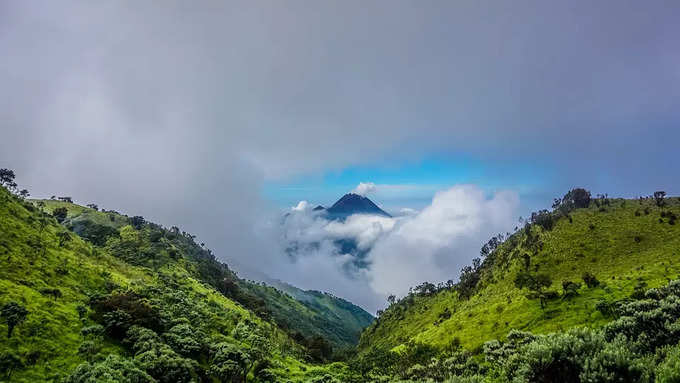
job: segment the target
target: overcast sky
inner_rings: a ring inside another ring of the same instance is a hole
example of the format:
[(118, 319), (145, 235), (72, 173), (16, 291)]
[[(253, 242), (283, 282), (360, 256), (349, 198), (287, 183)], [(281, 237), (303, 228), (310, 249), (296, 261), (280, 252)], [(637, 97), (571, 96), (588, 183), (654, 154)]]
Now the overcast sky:
[[(0, 1), (0, 166), (15, 169), (18, 182), (35, 196), (70, 195), (78, 201), (145, 216), (166, 225), (180, 225), (206, 242), (223, 260), (259, 268), (302, 287), (329, 290), (341, 296), (356, 295), (352, 282), (341, 279), (333, 287), (310, 275), (328, 265), (303, 269), (271, 261), (281, 259), (269, 217), (294, 199), (328, 203), (360, 182), (376, 182), (375, 201), (393, 209), (412, 208), (427, 214), (413, 220), (449, 216), (430, 211), (459, 191), (481, 208), (464, 213), (490, 217), (497, 213), (478, 213), (496, 207), (477, 198), (506, 201), (498, 214), (525, 214), (529, 207), (548, 207), (552, 198), (578, 184), (609, 195), (635, 196), (661, 190), (680, 195), (680, 22), (680, 3), (676, 1), (387, 1), (162, 1)], [(462, 241), (450, 240), (422, 256), (451, 275), (472, 256), (454, 249), (487, 233), (477, 231)], [(376, 297), (395, 288), (374, 273), (363, 280)], [(402, 253), (389, 260), (385, 251), (375, 254), (375, 263), (404, 261)], [(399, 239), (393, 237), (379, 249), (400, 248)], [(422, 278), (440, 278), (439, 274), (424, 272)], [(440, 191), (440, 204), (429, 202)]]

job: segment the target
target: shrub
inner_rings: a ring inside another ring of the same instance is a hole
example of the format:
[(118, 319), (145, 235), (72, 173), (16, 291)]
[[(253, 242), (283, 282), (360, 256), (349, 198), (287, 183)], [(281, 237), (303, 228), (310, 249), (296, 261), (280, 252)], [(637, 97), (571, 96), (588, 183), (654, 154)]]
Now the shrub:
[(582, 279), (587, 286), (588, 288), (592, 288), (598, 286), (600, 283), (598, 279), (591, 273), (586, 271), (582, 275)]
[(24, 364), (20, 357), (15, 354), (11, 352), (4, 352), (0, 354), (0, 372), (5, 378), (10, 379), (13, 372), (19, 369), (24, 368)]
[(578, 295), (578, 289), (580, 289), (581, 285), (582, 284), (574, 282), (567, 280), (562, 281), (563, 294), (563, 298), (567, 299), (575, 296)]
[(675, 383), (680, 382), (680, 346), (677, 345), (671, 348), (666, 348), (661, 352), (666, 355), (664, 359), (658, 366), (655, 372), (656, 378), (656, 382), (661, 383)]
[(133, 383), (153, 383), (156, 381), (136, 365), (133, 361), (111, 353), (106, 359), (101, 362), (92, 364), (88, 363), (84, 363), (78, 366), (65, 380), (66, 383), (83, 383), (106, 382)]
[(91, 305), (95, 309), (94, 319), (104, 325), (108, 334), (118, 339), (122, 339), (125, 335), (129, 328), (135, 325), (143, 326), (152, 329), (159, 329), (162, 327), (159, 321), (159, 316), (156, 310), (148, 300), (131, 291), (121, 293), (116, 293), (92, 300)]
[(546, 210), (540, 210), (542, 211), (532, 213), (531, 218), (531, 222), (542, 227), (546, 231), (552, 230), (556, 222), (556, 218), (553, 214)]
[(58, 207), (53, 210), (52, 214), (56, 220), (60, 223), (61, 223), (67, 218), (68, 212), (67, 208), (63, 207)]
[(14, 302), (7, 302), (0, 310), (0, 318), (6, 323), (7, 327), (7, 339), (11, 338), (14, 328), (24, 322), (26, 318), (29, 313), (24, 306), (18, 303)]

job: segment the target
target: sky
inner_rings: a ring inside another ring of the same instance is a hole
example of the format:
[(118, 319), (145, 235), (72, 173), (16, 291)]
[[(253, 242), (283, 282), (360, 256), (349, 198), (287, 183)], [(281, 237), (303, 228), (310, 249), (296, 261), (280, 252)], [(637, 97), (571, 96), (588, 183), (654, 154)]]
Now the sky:
[[(258, 1), (165, 1), (162, 6), (153, 1), (6, 1), (0, 2), (0, 166), (16, 170), (18, 182), (35, 196), (70, 195), (77, 201), (144, 216), (165, 225), (177, 225), (196, 235), (234, 268), (256, 270), (303, 287), (329, 291), (375, 311), (388, 293), (404, 293), (415, 280), (456, 278), (461, 265), (468, 263), (487, 236), (511, 229), (520, 215), (550, 206), (552, 199), (575, 185), (614, 196), (636, 197), (660, 190), (679, 195), (678, 146), (680, 139), (680, 3), (672, 1), (455, 1)], [(398, 217), (392, 222), (361, 219), (352, 226), (337, 227), (312, 216), (298, 218), (294, 226), (280, 225), (277, 217), (303, 200), (328, 205), (362, 182), (375, 184), (368, 196)], [(281, 250), (290, 238), (318, 241), (341, 232), (370, 237), (369, 268), (348, 271), (348, 260), (331, 246), (323, 251), (286, 257)]]

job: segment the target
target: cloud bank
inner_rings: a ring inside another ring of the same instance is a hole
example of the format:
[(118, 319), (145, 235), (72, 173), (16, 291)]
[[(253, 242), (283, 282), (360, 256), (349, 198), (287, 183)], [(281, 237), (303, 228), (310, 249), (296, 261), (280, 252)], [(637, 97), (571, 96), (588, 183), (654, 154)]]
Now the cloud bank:
[(377, 188), (375, 184), (371, 182), (366, 183), (362, 182), (360, 182), (355, 189), (351, 190), (353, 191), (351, 192), (362, 196), (366, 196), (371, 193), (375, 192)]
[[(353, 301), (374, 312), (384, 306), (385, 298), (391, 294), (403, 295), (413, 286), (424, 281), (438, 282), (457, 279), (460, 269), (478, 255), (482, 244), (496, 233), (509, 231), (516, 222), (519, 200), (518, 195), (510, 191), (499, 191), (489, 197), (480, 188), (473, 185), (459, 185), (437, 193), (429, 206), (422, 210), (393, 218), (365, 215), (352, 215), (345, 221), (329, 221), (320, 213), (294, 207), (282, 225), (282, 242), (288, 249), (290, 264), (301, 263), (302, 267), (292, 267), (287, 271), (298, 274), (277, 276), (299, 281), (304, 280), (311, 263), (319, 267), (337, 283), (346, 284), (340, 287)], [(343, 247), (339, 240), (352, 240), (356, 245), (356, 251), (343, 253)]]
[[(155, 2), (29, 1), (0, 1), (0, 166), (15, 169), (18, 182), (35, 196), (69, 195), (79, 201), (136, 214), (195, 233), (225, 262), (275, 274), (295, 284), (322, 289), (352, 299), (360, 289), (382, 293), (399, 287), (393, 281), (406, 271), (397, 262), (413, 267), (413, 279), (439, 278), (444, 253), (457, 255), (473, 243), (475, 234), (457, 229), (459, 222), (501, 222), (504, 214), (483, 213), (491, 206), (465, 194), (476, 211), (448, 207), (444, 194), (410, 221), (397, 219), (390, 230), (381, 222), (348, 222), (368, 230), (361, 244), (375, 243), (369, 259), (384, 272), (364, 277), (362, 286), (346, 283), (345, 257), (306, 257), (284, 264), (277, 208), (261, 197), (263, 183), (319, 172), (331, 172), (358, 165), (416, 160), (433, 152), (467, 155), (494, 166), (496, 174), (512, 177), (516, 163), (540, 163), (556, 174), (537, 191), (548, 205), (553, 197), (576, 185), (612, 195), (636, 195), (657, 190), (680, 193), (676, 153), (680, 135), (680, 56), (678, 49), (680, 2), (559, 2), (529, 1), (520, 3), (379, 1), (364, 3), (360, 10), (350, 2), (164, 1), (161, 7)], [(289, 236), (323, 236), (357, 231), (356, 227), (328, 227), (311, 224)], [(415, 255), (396, 259), (390, 266), (387, 255), (402, 245)], [(419, 225), (430, 225), (429, 236), (416, 230)]]

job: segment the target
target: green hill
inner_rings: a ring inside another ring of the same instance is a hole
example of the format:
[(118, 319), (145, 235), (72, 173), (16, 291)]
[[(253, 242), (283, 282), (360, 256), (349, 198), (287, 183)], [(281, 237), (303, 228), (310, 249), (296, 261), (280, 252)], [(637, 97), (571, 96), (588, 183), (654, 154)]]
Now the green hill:
[(245, 290), (264, 301), (265, 306), (269, 308), (274, 321), (284, 328), (289, 330), (297, 340), (305, 345), (316, 340), (308, 338), (320, 337), (328, 340), (335, 348), (347, 350), (357, 345), (362, 330), (373, 322), (374, 318), (364, 310), (345, 300), (334, 296), (330, 294), (317, 291), (305, 291), (288, 284), (280, 282), (269, 282), (272, 286), (262, 283), (242, 282), (241, 286)]
[[(272, 319), (282, 328), (295, 335), (305, 343), (316, 337), (328, 342), (337, 350), (356, 346), (362, 330), (372, 322), (373, 317), (364, 310), (342, 299), (326, 294), (315, 292), (305, 292), (287, 284), (275, 283), (275, 287), (238, 278), (227, 266), (217, 261), (209, 250), (194, 243), (190, 235), (180, 232), (178, 228), (171, 228), (166, 234), (177, 237), (177, 247), (197, 265), (196, 276), (257, 312), (260, 316)], [(49, 212), (58, 207), (67, 208), (68, 214), (63, 224), (82, 237), (99, 244), (105, 245), (110, 235), (116, 236), (119, 230), (135, 219), (143, 219), (139, 217), (128, 217), (112, 211), (100, 211), (65, 202), (50, 200), (42, 200)], [(236, 286), (225, 286), (224, 277)], [(145, 224), (160, 230), (157, 225), (145, 222)], [(156, 264), (159, 260), (149, 259), (149, 264)], [(133, 254), (130, 258), (138, 263), (137, 257)]]
[[(477, 273), (480, 279), (470, 298), (461, 297), (461, 286), (437, 289), (433, 292), (415, 293), (388, 308), (363, 334), (360, 347), (377, 346), (393, 348), (412, 340), (423, 342), (442, 348), (454, 341), (471, 350), (479, 349), (484, 342), (493, 339), (503, 339), (511, 329), (543, 333), (556, 332), (583, 325), (597, 327), (611, 320), (595, 308), (599, 302), (614, 301), (629, 296), (638, 288), (662, 286), (680, 274), (680, 224), (669, 224), (671, 214), (680, 215), (680, 199), (666, 197), (664, 208), (658, 207), (653, 199), (634, 200), (604, 199), (592, 201), (589, 208), (574, 209), (566, 216), (555, 218), (554, 226), (549, 230), (537, 224), (529, 225), (513, 234), (487, 257)], [(520, 290), (514, 284), (517, 274), (525, 270), (549, 276), (552, 284), (545, 290), (563, 294), (563, 282), (569, 281), (581, 284), (570, 298), (557, 298), (548, 300), (543, 310), (538, 299), (527, 299), (527, 289)], [(588, 287), (582, 279), (584, 272), (592, 273), (600, 283), (594, 287)]]
[[(571, 191), (549, 211), (536, 212), (526, 224), (508, 236), (497, 236), (482, 248), (482, 258), (463, 270), (459, 281), (438, 285), (423, 283), (385, 310), (362, 334), (357, 350), (347, 348), (371, 316), (352, 304), (329, 294), (303, 290), (278, 282), (270, 286), (240, 279), (192, 236), (175, 227), (168, 229), (143, 219), (55, 200), (26, 200), (0, 187), (0, 330), (0, 381), (14, 382), (287, 382), (342, 383), (377, 382), (678, 382), (680, 378), (680, 227), (676, 222), (680, 211), (679, 198), (609, 199), (577, 200)], [(332, 351), (345, 348), (341, 356)]]
[[(112, 212), (105, 212), (60, 201), (25, 201), (0, 186), (0, 326), (9, 335), (0, 337), (0, 381), (24, 382), (53, 381), (86, 382), (193, 382), (248, 378), (260, 381), (302, 381), (329, 373), (342, 374), (347, 368), (343, 365), (312, 366), (308, 360), (330, 357), (329, 343), (294, 341), (274, 320), (277, 308), (250, 292), (254, 286), (237, 278), (226, 266), (216, 261), (211, 252), (195, 243), (192, 236), (176, 228), (166, 229), (137, 217), (128, 217)], [(302, 318), (319, 316), (318, 312), (294, 300), (289, 306), (301, 310), (292, 312)], [(302, 330), (324, 332), (313, 327)]]

